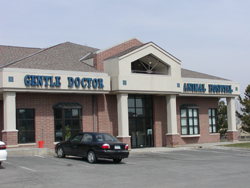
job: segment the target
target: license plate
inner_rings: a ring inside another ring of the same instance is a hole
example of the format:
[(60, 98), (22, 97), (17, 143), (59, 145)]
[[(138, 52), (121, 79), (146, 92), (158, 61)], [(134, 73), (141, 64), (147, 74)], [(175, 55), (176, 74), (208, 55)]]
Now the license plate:
[(120, 145), (116, 145), (115, 144), (114, 149), (121, 149)]

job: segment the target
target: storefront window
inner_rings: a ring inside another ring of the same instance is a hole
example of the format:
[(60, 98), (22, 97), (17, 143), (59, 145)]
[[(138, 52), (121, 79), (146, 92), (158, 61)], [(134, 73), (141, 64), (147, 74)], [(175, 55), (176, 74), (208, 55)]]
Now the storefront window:
[(218, 132), (217, 123), (216, 124), (217, 120), (217, 116), (216, 118), (217, 110), (218, 109), (209, 109), (209, 129), (210, 133), (216, 133)]
[[(82, 114), (81, 105), (74, 104), (68, 103), (58, 103), (58, 104), (54, 106), (54, 122), (55, 138), (55, 142), (63, 141), (67, 140), (72, 136), (80, 132), (81, 132), (82, 122)], [(78, 108), (67, 108), (70, 106), (76, 107)]]
[(35, 141), (35, 110), (33, 109), (18, 109), (17, 112), (17, 124), (16, 122), (18, 133), (18, 143), (34, 143)]
[(186, 105), (185, 108), (181, 108), (181, 113), (180, 111), (181, 119), (181, 134), (184, 135), (194, 135), (199, 134), (199, 121), (198, 112), (198, 108), (192, 108), (195, 106), (190, 106)]

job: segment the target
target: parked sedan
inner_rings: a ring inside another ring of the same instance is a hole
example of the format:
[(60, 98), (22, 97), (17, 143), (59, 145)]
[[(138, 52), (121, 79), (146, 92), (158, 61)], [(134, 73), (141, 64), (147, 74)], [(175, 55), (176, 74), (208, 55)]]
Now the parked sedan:
[(7, 155), (6, 146), (4, 142), (0, 141), (0, 167), (2, 163), (2, 161), (7, 160)]
[(94, 163), (100, 158), (113, 159), (114, 163), (118, 163), (122, 161), (122, 159), (129, 157), (128, 144), (122, 143), (119, 141), (113, 136), (109, 134), (105, 133), (90, 132), (86, 132), (84, 133), (80, 133), (74, 136), (70, 139), (66, 141), (63, 141), (55, 145), (55, 151), (58, 157), (61, 158), (65, 157), (65, 155), (79, 156), (87, 159), (89, 163)]

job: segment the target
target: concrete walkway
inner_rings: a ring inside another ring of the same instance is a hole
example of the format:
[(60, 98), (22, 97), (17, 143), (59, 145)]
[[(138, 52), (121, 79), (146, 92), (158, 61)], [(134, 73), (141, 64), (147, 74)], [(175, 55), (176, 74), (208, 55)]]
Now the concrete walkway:
[[(193, 144), (189, 144), (174, 148), (162, 147), (158, 147), (140, 148), (132, 149), (131, 148), (130, 153), (143, 153), (153, 152), (176, 151), (189, 149), (208, 148), (216, 148), (221, 147), (223, 145), (225, 145), (237, 143), (250, 143), (250, 141), (239, 141), (237, 142), (223, 142), (211, 143)], [(54, 156), (55, 154), (54, 150), (45, 148), (7, 148), (8, 155), (50, 155)]]

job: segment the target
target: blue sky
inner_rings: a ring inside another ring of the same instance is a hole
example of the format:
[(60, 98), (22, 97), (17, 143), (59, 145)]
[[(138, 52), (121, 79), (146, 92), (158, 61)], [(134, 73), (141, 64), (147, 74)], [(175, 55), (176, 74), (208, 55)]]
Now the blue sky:
[(135, 37), (144, 42), (152, 41), (182, 61), (182, 68), (184, 68), (236, 81), (240, 83), (242, 96), (247, 85), (250, 84), (250, 76), (249, 72), (250, 68), (249, 56), (250, 48), (250, 1), (238, 0), (157, 0), (63, 0), (0, 0), (0, 44), (13, 46), (36, 47), (44, 48), (68, 41), (102, 49), (130, 38)]

